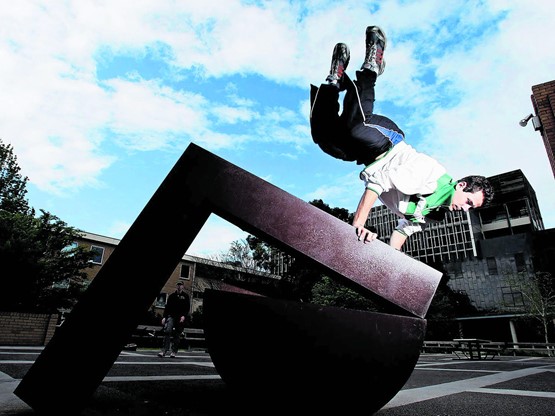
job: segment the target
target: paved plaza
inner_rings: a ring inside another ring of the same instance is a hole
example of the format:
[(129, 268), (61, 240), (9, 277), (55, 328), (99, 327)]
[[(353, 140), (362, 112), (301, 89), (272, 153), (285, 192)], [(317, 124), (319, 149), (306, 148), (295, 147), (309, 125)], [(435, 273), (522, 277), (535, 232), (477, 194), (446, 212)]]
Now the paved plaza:
[[(487, 416), (555, 416), (555, 358), (520, 356), (504, 356), (486, 360), (462, 360), (448, 354), (422, 354), (411, 376), (401, 391), (375, 415), (382, 416)], [(203, 352), (183, 351), (174, 359), (156, 357), (156, 350), (139, 350), (135, 351), (123, 351), (83, 411), (84, 416), (139, 416), (162, 415), (212, 416), (232, 413), (246, 414), (249, 403), (235, 401), (214, 368), (209, 355)], [(42, 350), (41, 347), (5, 347), (0, 347), (0, 415), (5, 416), (35, 415), (34, 411), (12, 393), (15, 388)], [(63, 390), (58, 398), (63, 404)], [(292, 402), (291, 414), (296, 413)], [(361, 408), (360, 415), (368, 414)], [(257, 414), (264, 415), (263, 408)], [(331, 400), (327, 396), (320, 400)]]

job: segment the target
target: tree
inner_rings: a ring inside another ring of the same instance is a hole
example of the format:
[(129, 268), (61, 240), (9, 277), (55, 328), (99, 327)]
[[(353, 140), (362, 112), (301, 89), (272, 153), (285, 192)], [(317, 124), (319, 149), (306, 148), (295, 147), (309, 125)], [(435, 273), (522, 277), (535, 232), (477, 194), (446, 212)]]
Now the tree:
[(12, 213), (33, 214), (29, 207), (28, 202), (25, 198), (27, 192), (26, 187), (28, 177), (23, 177), (20, 173), (20, 168), (17, 162), (17, 158), (14, 154), (11, 144), (5, 145), (0, 138), (0, 209)]
[(324, 306), (331, 306), (368, 311), (380, 311), (379, 306), (371, 300), (359, 294), (346, 286), (335, 281), (327, 276), (323, 276), (312, 288), (312, 293), (311, 302), (317, 304)]
[(524, 301), (524, 310), (527, 315), (539, 321), (542, 326), (545, 342), (549, 343), (549, 329), (550, 323), (555, 317), (555, 282), (551, 273), (539, 271), (532, 274), (525, 273), (509, 274), (507, 277), (510, 285), (518, 289), (522, 294)]
[(71, 227), (54, 215), (42, 210), (37, 218), (25, 198), (28, 178), (22, 176), (11, 146), (5, 145), (0, 141), (0, 264), (2, 268), (0, 298), (0, 307), (4, 310), (55, 312), (58, 308), (72, 307), (87, 284), (85, 269), (90, 266), (91, 252), (75, 243), (79, 237), (79, 231)]
[(0, 263), (3, 269), (2, 290), (0, 294), (0, 305), (6, 310), (55, 311), (59, 308), (71, 308), (86, 285), (87, 276), (84, 270), (91, 265), (89, 261), (93, 254), (88, 250), (75, 244), (79, 236), (77, 231), (52, 214), (42, 211), (38, 219), (30, 215), (0, 211)]
[(222, 262), (233, 265), (249, 269), (258, 269), (257, 264), (253, 257), (247, 240), (237, 240), (233, 241), (229, 250), (222, 258)]
[(254, 236), (250, 235), (244, 240), (236, 240), (232, 242), (230, 247), (227, 252), (222, 252), (218, 254), (214, 254), (209, 256), (210, 259), (216, 261), (238, 267), (260, 271), (271, 272), (271, 266), (266, 257), (266, 251), (270, 247)]
[(310, 201), (310, 204), (320, 209), (325, 212), (326, 212), (343, 221), (349, 223), (351, 223), (354, 217), (354, 213), (350, 213), (347, 209), (335, 207), (331, 207), (320, 199)]

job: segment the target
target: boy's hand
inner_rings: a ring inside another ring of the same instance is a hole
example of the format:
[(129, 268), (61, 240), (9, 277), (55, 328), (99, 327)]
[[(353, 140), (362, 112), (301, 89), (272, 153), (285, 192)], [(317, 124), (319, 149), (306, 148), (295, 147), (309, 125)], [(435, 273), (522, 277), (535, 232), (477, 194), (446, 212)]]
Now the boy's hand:
[(359, 241), (363, 241), (364, 243), (373, 241), (377, 239), (377, 234), (372, 232), (368, 230), (362, 226), (356, 226), (356, 232)]

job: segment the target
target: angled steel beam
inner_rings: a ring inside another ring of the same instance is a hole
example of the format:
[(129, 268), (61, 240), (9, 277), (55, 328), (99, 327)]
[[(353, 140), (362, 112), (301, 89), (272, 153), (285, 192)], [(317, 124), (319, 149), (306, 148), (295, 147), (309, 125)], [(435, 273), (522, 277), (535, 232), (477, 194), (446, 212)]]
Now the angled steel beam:
[(424, 317), (440, 280), (440, 273), (378, 241), (365, 245), (357, 241), (353, 227), (232, 164), (191, 143), (152, 197), (68, 317), (19, 384), (14, 393), (36, 410), (60, 412), (59, 391), (64, 392), (64, 407), (69, 412), (80, 409), (92, 395), (113, 364), (134, 330), (142, 313), (147, 310), (210, 215), (214, 213), (249, 232), (290, 252), (308, 257), (355, 289), (374, 295), (418, 317)]

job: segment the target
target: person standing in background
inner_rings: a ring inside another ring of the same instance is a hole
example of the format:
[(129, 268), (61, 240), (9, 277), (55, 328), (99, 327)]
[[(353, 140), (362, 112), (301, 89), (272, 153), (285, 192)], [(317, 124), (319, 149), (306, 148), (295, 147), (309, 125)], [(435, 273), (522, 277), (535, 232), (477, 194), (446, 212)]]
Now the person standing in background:
[(184, 291), (182, 282), (178, 282), (176, 288), (175, 292), (169, 295), (165, 308), (163, 317), (161, 322), (163, 326), (164, 335), (163, 348), (158, 354), (159, 357), (164, 357), (170, 352), (170, 358), (175, 358), (179, 349), (180, 337), (185, 325), (185, 321), (190, 309), (190, 299), (188, 294)]

